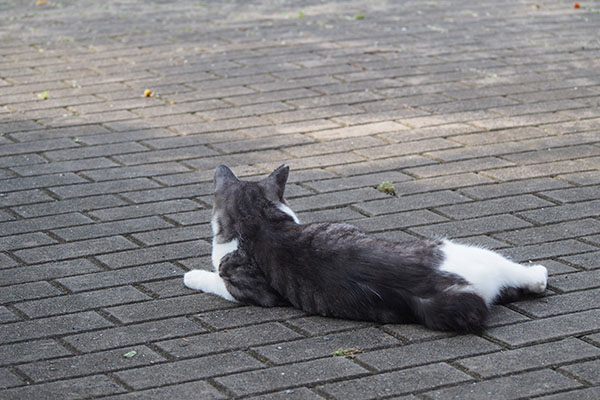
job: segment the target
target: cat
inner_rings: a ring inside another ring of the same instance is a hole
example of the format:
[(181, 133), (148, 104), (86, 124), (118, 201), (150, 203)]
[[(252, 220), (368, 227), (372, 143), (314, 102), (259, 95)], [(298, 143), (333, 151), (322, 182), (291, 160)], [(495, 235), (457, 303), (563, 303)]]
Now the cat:
[(215, 294), (231, 301), (267, 307), (292, 305), (310, 314), (383, 323), (420, 323), (431, 329), (464, 332), (479, 332), (483, 330), (491, 305), (508, 297), (512, 300), (517, 294), (544, 292), (547, 282), (547, 269), (541, 265), (523, 266), (510, 261), (497, 253), (483, 248), (461, 244), (445, 239), (425, 239), (407, 243), (397, 243), (373, 237), (348, 223), (301, 223), (283, 198), (290, 168), (283, 165), (259, 182), (240, 181), (228, 167), (222, 165), (216, 168), (214, 176), (214, 203), (211, 223), (213, 232), (212, 261), (214, 271), (192, 270), (184, 274), (184, 284), (189, 288)]

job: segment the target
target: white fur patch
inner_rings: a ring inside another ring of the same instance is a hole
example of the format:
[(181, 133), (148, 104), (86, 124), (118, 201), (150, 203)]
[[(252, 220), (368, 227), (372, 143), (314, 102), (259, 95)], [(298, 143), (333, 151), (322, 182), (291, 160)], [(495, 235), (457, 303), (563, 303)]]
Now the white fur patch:
[(298, 218), (295, 213), (291, 210), (291, 208), (286, 205), (282, 203), (281, 202), (278, 206), (279, 210), (283, 211), (285, 213), (291, 217), (292, 217), (295, 223), (300, 224), (300, 222)]
[(546, 286), (547, 272), (546, 268), (540, 265), (528, 267), (512, 262), (501, 255), (493, 251), (477, 247), (454, 243), (448, 240), (444, 240), (441, 250), (443, 251), (445, 258), (439, 270), (457, 274), (468, 282), (471, 286), (453, 288), (462, 291), (474, 291), (484, 299), (489, 306), (502, 290), (507, 287), (526, 288), (537, 293), (543, 292)]
[(232, 302), (236, 302), (236, 299), (228, 292), (224, 280), (215, 272), (211, 272), (203, 270), (193, 270), (184, 274), (184, 285), (188, 288), (214, 294)]
[(215, 214), (211, 221), (211, 225), (213, 232), (212, 250), (211, 259), (212, 257), (213, 270), (217, 272), (219, 271), (219, 266), (222, 258), (226, 255), (237, 250), (239, 246), (239, 243), (237, 239), (233, 239), (232, 241), (224, 243), (220, 243), (217, 236), (219, 232), (220, 228), (218, 221), (218, 214)]

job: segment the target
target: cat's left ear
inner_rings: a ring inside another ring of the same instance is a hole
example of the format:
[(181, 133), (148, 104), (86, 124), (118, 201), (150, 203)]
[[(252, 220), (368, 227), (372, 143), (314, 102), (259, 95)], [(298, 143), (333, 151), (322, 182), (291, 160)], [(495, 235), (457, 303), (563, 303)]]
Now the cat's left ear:
[(267, 192), (269, 194), (277, 196), (277, 200), (283, 201), (285, 186), (287, 182), (289, 174), (289, 166), (282, 165), (274, 170), (267, 178), (260, 182), (260, 183)]
[(233, 183), (239, 182), (239, 180), (234, 174), (228, 167), (224, 165), (220, 165), (215, 169), (214, 178), (214, 186), (216, 191), (220, 191), (225, 187)]

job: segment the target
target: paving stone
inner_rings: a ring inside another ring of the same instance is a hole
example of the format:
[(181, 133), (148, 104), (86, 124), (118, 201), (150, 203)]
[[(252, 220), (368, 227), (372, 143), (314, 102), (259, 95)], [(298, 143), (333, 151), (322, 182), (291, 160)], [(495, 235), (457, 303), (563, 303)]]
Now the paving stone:
[(237, 350), (242, 350), (251, 347), (286, 340), (284, 341), (300, 338), (299, 334), (275, 322), (267, 322), (269, 323), (260, 324), (247, 327), (227, 329), (223, 331), (190, 337), (185, 338), (186, 340), (180, 339), (162, 342), (157, 344), (162, 350), (178, 358), (184, 358), (192, 356), (204, 355), (219, 352)]
[(570, 239), (547, 243), (542, 243), (523, 246), (502, 250), (502, 254), (518, 262), (538, 260), (560, 256), (565, 256), (592, 251), (596, 249), (595, 247)]
[(374, 188), (361, 188), (350, 190), (316, 195), (309, 197), (294, 199), (290, 201), (292, 209), (297, 212), (334, 207), (338, 207), (366, 200), (371, 200), (388, 196), (388, 195), (378, 191)]
[(60, 381), (20, 387), (4, 390), (0, 396), (5, 399), (16, 398), (57, 399), (55, 398), (70, 399), (83, 399), (97, 396), (121, 393), (126, 390), (121, 387), (115, 381), (104, 375), (95, 375), (93, 376)]
[(480, 399), (484, 398), (505, 399), (515, 399), (524, 396), (533, 396), (578, 387), (579, 383), (551, 370), (546, 369), (532, 372), (480, 382), (476, 382), (469, 384), (465, 384), (452, 388), (439, 390), (434, 392), (428, 392), (427, 396), (436, 399), (451, 398), (457, 396), (466, 399)]
[(305, 315), (301, 310), (289, 307), (283, 307), (263, 308), (252, 306), (244, 306), (230, 309), (219, 310), (203, 312), (197, 316), (200, 320), (216, 329), (223, 329), (256, 324), (266, 322), (286, 320), (290, 318)]
[(23, 283), (51, 279), (67, 276), (82, 274), (100, 270), (98, 266), (86, 259), (81, 259), (58, 262), (54, 262), (32, 266), (25, 268), (9, 268), (16, 266), (16, 261), (11, 265), (12, 259), (6, 258), (2, 258), (0, 253), (0, 260), (7, 269), (0, 269), (0, 280), (3, 284), (8, 285), (19, 283)]
[(345, 331), (353, 329), (358, 329), (373, 325), (372, 323), (361, 321), (356, 321), (332, 318), (328, 318), (317, 316), (307, 316), (286, 321), (288, 324), (297, 328), (311, 336), (318, 335), (323, 335), (341, 331)]
[(436, 236), (459, 237), (469, 235), (493, 233), (491, 232), (521, 228), (531, 225), (523, 220), (510, 215), (499, 215), (497, 216), (484, 217), (452, 222), (444, 222), (431, 226), (410, 228), (410, 230), (424, 236)]
[(375, 187), (383, 181), (388, 181), (394, 183), (402, 182), (413, 178), (400, 172), (391, 171), (385, 173), (364, 175), (334, 179), (322, 180), (315, 182), (311, 182), (304, 184), (308, 187), (322, 193), (325, 192), (335, 191), (351, 189), (359, 187)]
[(24, 283), (10, 286), (4, 286), (0, 295), (0, 303), (4, 304), (9, 303), (26, 300), (48, 297), (55, 295), (60, 295), (64, 293), (44, 280), (39, 282)]
[(597, 398), (600, 394), (600, 387), (596, 386), (594, 387), (581, 389), (558, 393), (558, 394), (539, 397), (539, 399), (544, 400), (592, 400)]
[(72, 353), (55, 341), (51, 339), (44, 339), (40, 340), (31, 340), (26, 342), (10, 344), (0, 346), (3, 356), (0, 360), (0, 365), (8, 365), (16, 363), (21, 363), (56, 357), (71, 355)]
[(299, 363), (287, 366), (283, 366), (231, 375), (221, 378), (214, 379), (219, 383), (238, 396), (249, 394), (278, 390), (286, 387), (301, 386), (309, 383), (314, 384), (320, 383), (327, 380), (352, 377), (365, 374), (367, 371), (356, 364), (344, 358), (336, 357)]
[(598, 262), (598, 255), (600, 255), (600, 252), (596, 251), (597, 252), (592, 252), (570, 256), (560, 257), (567, 262), (577, 265), (585, 269), (590, 270), (596, 269), (600, 268), (600, 262)]
[(367, 329), (357, 330), (298, 340), (258, 347), (254, 349), (260, 356), (277, 364), (286, 364), (321, 357), (329, 357), (333, 355), (336, 350), (352, 348), (363, 351), (396, 345), (400, 342), (393, 337), (375, 328), (365, 328)]
[(596, 356), (600, 353), (600, 349), (575, 338), (569, 338), (556, 342), (546, 343), (518, 349), (502, 351), (484, 355), (466, 358), (456, 361), (459, 365), (478, 375), (486, 378), (494, 376), (523, 371), (536, 368), (559, 366), (576, 361), (583, 360)]
[(158, 230), (172, 227), (172, 225), (164, 220), (156, 216), (150, 216), (131, 219), (126, 219), (108, 222), (98, 222), (91, 224), (73, 227), (52, 230), (52, 233), (67, 241), (73, 241), (78, 239), (82, 240), (108, 236), (116, 234), (130, 234), (141, 231), (154, 230)]
[(384, 371), (403, 368), (449, 360), (482, 353), (487, 353), (501, 349), (499, 346), (486, 340), (472, 336), (455, 336), (457, 337), (443, 338), (438, 340), (419, 343), (388, 349), (380, 350), (357, 355), (356, 359), (379, 371)]
[[(165, 358), (144, 346), (134, 346), (130, 348), (113, 350), (95, 353), (37, 362), (19, 365), (19, 370), (23, 372), (36, 383), (50, 381), (63, 378), (68, 378), (117, 370), (127, 368), (139, 367), (160, 362), (165, 360)], [(135, 356), (127, 358), (123, 355), (135, 350)]]
[(90, 311), (66, 315), (12, 323), (0, 326), (1, 338), (2, 343), (8, 343), (45, 337), (45, 336), (79, 332), (111, 326), (112, 324), (95, 312)]
[(592, 217), (596, 216), (598, 208), (600, 205), (600, 200), (594, 200), (568, 204), (544, 208), (540, 210), (534, 211), (523, 212), (522, 215), (539, 223), (550, 223), (579, 218)]
[(123, 371), (114, 374), (136, 390), (155, 387), (170, 384), (197, 380), (210, 377), (262, 368), (265, 368), (261, 362), (242, 352), (230, 352), (222, 354), (214, 355), (173, 362)]
[(518, 230), (506, 233), (496, 235), (497, 237), (510, 242), (524, 245), (563, 239), (567, 239), (600, 232), (600, 222), (592, 219), (582, 219), (580, 220), (556, 224), (552, 224), (539, 227)]
[(176, 337), (181, 337), (207, 331), (195, 323), (183, 317), (178, 317), (169, 319), (148, 322), (99, 330), (92, 332), (78, 334), (67, 337), (65, 341), (78, 350), (85, 353), (113, 348), (129, 346)]
[(21, 320), (21, 318), (12, 312), (6, 307), (4, 306), (0, 306), (0, 323), (12, 322)]
[(51, 188), (51, 191), (61, 198), (61, 199), (113, 193), (118, 193), (146, 189), (155, 188), (159, 186), (158, 184), (146, 178), (131, 178), (133, 179), (115, 180), (104, 182), (85, 183), (76, 185), (58, 186)]
[(314, 392), (307, 388), (301, 387), (302, 388), (288, 389), (283, 391), (270, 394), (249, 397), (253, 400), (274, 400), (278, 399), (301, 400), (321, 400), (325, 397), (320, 396)]
[(595, 329), (595, 322), (598, 317), (599, 309), (592, 310), (525, 322), (514, 325), (493, 328), (487, 331), (487, 335), (495, 339), (499, 340), (512, 346), (521, 346), (552, 339), (557, 339), (576, 334), (580, 335)]
[(567, 292), (597, 287), (600, 286), (600, 274), (596, 271), (586, 271), (582, 272), (559, 275), (553, 278), (551, 285), (563, 292)]
[(199, 398), (222, 399), (226, 399), (227, 397), (205, 381), (197, 381), (186, 383), (173, 385), (154, 389), (142, 390), (114, 396), (107, 397), (113, 400), (142, 400), (150, 398), (191, 398), (195, 397)]
[(461, 192), (479, 199), (483, 199), (494, 198), (512, 195), (528, 193), (532, 193), (544, 190), (567, 187), (570, 185), (556, 179), (548, 178), (535, 178), (526, 180), (512, 182), (496, 183), (488, 185), (482, 185), (470, 188), (461, 189)]
[(471, 377), (446, 364), (440, 363), (393, 372), (375, 375), (367, 377), (329, 384), (319, 388), (334, 398), (338, 399), (342, 399), (351, 397), (357, 399), (375, 399), (385, 396), (400, 395), (451, 384), (473, 380)]
[(134, 218), (157, 215), (176, 212), (186, 211), (196, 209), (200, 207), (198, 204), (192, 201), (184, 199), (175, 199), (177, 200), (172, 200), (153, 203), (147, 203), (140, 205), (124, 206), (113, 208), (106, 208), (101, 210), (89, 212), (89, 215), (101, 221), (110, 221), (129, 218)]
[(448, 219), (426, 210), (418, 210), (409, 212), (361, 219), (352, 221), (352, 224), (357, 226), (365, 231), (370, 232), (384, 231), (385, 230), (411, 227), (417, 225), (421, 225), (435, 223), (442, 223)]
[(140, 249), (126, 251), (97, 256), (98, 259), (112, 269), (134, 266), (142, 264), (169, 261), (189, 257), (193, 257), (210, 254), (210, 245), (203, 241), (197, 240), (195, 241), (181, 242), (176, 244), (162, 245)]
[(12, 208), (13, 211), (26, 218), (38, 217), (50, 215), (60, 214), (78, 211), (86, 211), (122, 205), (126, 204), (123, 200), (111, 195), (99, 195), (82, 198), (63, 200), (58, 201), (53, 199), (47, 199), (53, 201), (41, 203), (21, 206)]
[(38, 247), (34, 249), (27, 249), (14, 252), (15, 255), (30, 264), (50, 261), (51, 260), (59, 260), (109, 252), (127, 249), (137, 248), (138, 246), (121, 236), (111, 236), (111, 237), (61, 244), (48, 245), (43, 247)]
[[(147, 301), (135, 304), (107, 308), (106, 311), (124, 323), (139, 322), (151, 319), (170, 317), (218, 309), (233, 307), (235, 303), (230, 302), (211, 294), (204, 293), (194, 294), (196, 295), (157, 300)], [(183, 286), (183, 278), (179, 284)]]
[(19, 377), (7, 369), (5, 368), (0, 368), (0, 389), (3, 389), (16, 386), (20, 386), (24, 383)]
[(112, 288), (91, 292), (87, 292), (79, 294), (74, 294), (46, 299), (23, 302), (14, 306), (28, 316), (32, 318), (37, 318), (66, 313), (77, 312), (119, 304), (140, 301), (150, 298), (148, 296), (130, 286), (124, 286), (120, 287)]
[(437, 207), (436, 210), (455, 219), (462, 219), (480, 217), (488, 215), (526, 210), (540, 208), (554, 205), (552, 203), (532, 195), (517, 195), (509, 198), (505, 198), (488, 200), (441, 207)]

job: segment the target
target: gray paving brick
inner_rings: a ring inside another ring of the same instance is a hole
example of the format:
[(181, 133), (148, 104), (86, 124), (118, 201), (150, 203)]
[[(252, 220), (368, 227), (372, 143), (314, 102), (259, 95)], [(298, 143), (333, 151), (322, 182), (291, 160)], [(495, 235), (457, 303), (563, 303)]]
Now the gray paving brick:
[(79, 332), (111, 326), (112, 324), (93, 311), (71, 314), (62, 316), (23, 321), (4, 325), (0, 327), (1, 339), (1, 343), (8, 343), (45, 337), (45, 336)]
[(354, 206), (355, 208), (374, 216), (384, 214), (389, 214), (395, 212), (412, 210), (439, 206), (457, 203), (470, 202), (470, 199), (455, 192), (448, 190), (430, 192), (420, 194), (408, 195), (380, 200), (376, 200), (363, 203)]
[(15, 255), (30, 264), (85, 256), (105, 253), (139, 247), (132, 242), (121, 236), (112, 236), (109, 237), (69, 243), (49, 245), (32, 249), (21, 250), (14, 252)]
[(553, 278), (551, 285), (563, 292), (567, 292), (597, 287), (600, 286), (600, 274), (596, 271), (586, 271), (582, 272), (560, 275)]
[(390, 349), (385, 349), (358, 355), (357, 359), (362, 362), (379, 371), (384, 371), (409, 367), (418, 365), (450, 360), (483, 353), (487, 353), (501, 349), (499, 346), (486, 340), (472, 336), (458, 336), (456, 337), (446, 338), (403, 346)]
[(39, 282), (24, 283), (10, 286), (4, 286), (0, 295), (0, 303), (5, 304), (14, 302), (47, 297), (50, 297), (54, 295), (60, 295), (64, 293), (44, 280)]
[(460, 219), (472, 218), (495, 214), (527, 210), (541, 208), (554, 205), (554, 204), (533, 195), (518, 195), (508, 198), (495, 199), (440, 207), (435, 208), (440, 212), (453, 218)]
[(580, 335), (593, 330), (597, 329), (596, 322), (600, 311), (596, 309), (592, 310), (525, 322), (514, 325), (494, 328), (487, 331), (487, 335), (493, 338), (501, 341), (513, 346), (521, 346), (551, 339), (557, 339), (576, 334)]
[(597, 373), (600, 366), (600, 360), (593, 360), (586, 362), (567, 366), (560, 368), (579, 378), (591, 383), (591, 384), (598, 385), (600, 382), (600, 378)]
[(334, 179), (323, 180), (305, 183), (306, 186), (315, 190), (321, 193), (335, 191), (351, 189), (361, 187), (375, 187), (383, 181), (387, 181), (395, 183), (411, 180), (411, 177), (402, 173), (395, 171), (390, 171), (384, 173), (364, 175)]
[(35, 204), (14, 207), (11, 209), (26, 218), (36, 217), (80, 211), (86, 211), (109, 207), (113, 207), (126, 204), (123, 200), (111, 195), (100, 195), (98, 196), (92, 196), (85, 198), (70, 199), (57, 201), (49, 198), (50, 202), (46, 202)]
[(5, 285), (38, 281), (57, 278), (74, 275), (83, 274), (100, 270), (98, 266), (86, 259), (80, 259), (58, 262), (54, 261), (49, 263), (36, 265), (25, 268), (9, 268), (17, 265), (16, 262), (12, 263), (12, 259), (0, 257), (1, 264), (8, 269), (0, 269), (0, 281)]
[(568, 256), (574, 254), (592, 251), (597, 248), (572, 239), (568, 239), (549, 243), (543, 243), (528, 245), (502, 250), (502, 253), (506, 256), (516, 261), (525, 261), (538, 260), (560, 256)]
[(68, 295), (46, 299), (23, 302), (14, 306), (28, 316), (34, 318), (44, 317), (66, 313), (70, 313), (111, 306), (112, 305), (140, 301), (148, 299), (150, 297), (130, 286), (118, 287), (89, 292)]
[(600, 394), (600, 387), (596, 386), (594, 387), (581, 389), (569, 391), (541, 397), (538, 399), (545, 400), (592, 400), (597, 398)]
[(556, 206), (554, 207), (547, 207), (541, 210), (523, 212), (522, 215), (539, 223), (549, 223), (581, 218), (597, 216), (597, 211), (600, 206), (600, 200), (596, 199), (596, 200), (587, 201)]
[(551, 367), (567, 364), (576, 361), (583, 360), (597, 356), (600, 351), (599, 349), (578, 339), (572, 338), (568, 338), (557, 342), (546, 343), (518, 349), (502, 351), (489, 354), (462, 359), (457, 361), (459, 365), (483, 377), (488, 377), (523, 371), (536, 368)]
[(131, 284), (150, 281), (158, 279), (163, 279), (174, 276), (180, 276), (184, 273), (182, 269), (169, 263), (159, 263), (157, 264), (150, 264), (116, 270), (106, 271), (100, 271), (99, 268), (78, 271), (80, 274), (69, 274), (76, 276), (67, 276), (68, 274), (62, 274), (67, 277), (58, 276), (62, 279), (56, 279), (60, 284), (75, 292), (106, 287), (119, 286), (126, 284)]
[(380, 192), (373, 188), (362, 188), (350, 190), (323, 194), (290, 200), (292, 210), (299, 212), (316, 209), (321, 209), (331, 207), (338, 207), (349, 204), (366, 200), (371, 200), (388, 196), (384, 193)]
[[(63, 378), (70, 378), (87, 375), (128, 368), (138, 367), (157, 363), (165, 360), (165, 358), (144, 346), (134, 346), (130, 348), (113, 350), (64, 358), (42, 361), (19, 365), (19, 370), (23, 372), (36, 383), (50, 381)], [(122, 356), (131, 351), (136, 351), (135, 356), (129, 358)]]
[(580, 201), (591, 200), (596, 199), (600, 197), (600, 186), (587, 186), (585, 187), (578, 187), (574, 188), (550, 191), (541, 193), (545, 196), (557, 201), (564, 203), (568, 203)]
[(596, 251), (597, 252), (591, 252), (577, 255), (562, 257), (560, 258), (568, 262), (579, 266), (585, 269), (589, 270), (596, 269), (600, 268), (600, 264), (598, 261), (598, 255), (600, 255), (600, 252)]
[(322, 400), (323, 397), (310, 390), (304, 387), (300, 387), (302, 388), (288, 389), (283, 391), (270, 394), (249, 397), (254, 400), (274, 400), (279, 399), (302, 400)]
[(353, 329), (359, 329), (367, 326), (371, 326), (372, 324), (367, 322), (328, 318), (317, 316), (308, 316), (306, 317), (298, 318), (286, 321), (289, 324), (312, 336), (329, 334), (341, 331), (345, 331)]
[(495, 216), (475, 218), (461, 221), (445, 222), (430, 226), (410, 228), (410, 230), (424, 236), (438, 236), (457, 237), (491, 233), (499, 231), (509, 230), (531, 226), (528, 222), (510, 215), (499, 215)]
[(443, 217), (426, 210), (418, 210), (409, 212), (361, 219), (352, 221), (352, 224), (368, 232), (373, 232), (411, 227), (417, 225), (424, 225), (434, 223), (442, 223), (448, 220)]
[(146, 343), (152, 341), (164, 340), (169, 338), (186, 336), (195, 334), (206, 331), (206, 330), (190, 320), (183, 317), (177, 317), (163, 320), (110, 328), (72, 335), (66, 338), (65, 341), (78, 350), (85, 353), (116, 348), (136, 345)]
[(364, 351), (396, 345), (400, 343), (397, 339), (375, 328), (367, 328), (348, 332), (336, 333), (323, 336), (315, 337), (258, 347), (254, 349), (259, 355), (276, 364), (285, 364), (307, 360), (312, 358), (331, 357), (335, 351), (341, 348), (345, 349), (352, 348)]
[(354, 363), (344, 358), (338, 357), (311, 361), (261, 370), (242, 373), (231, 375), (221, 378), (217, 378), (216, 381), (231, 391), (237, 396), (281, 389), (288, 387), (301, 386), (309, 383), (316, 384), (327, 380), (351, 377), (361, 375), (367, 372), (366, 370)]
[(66, 173), (64, 174), (57, 174), (20, 178), (7, 179), (3, 180), (3, 191), (7, 192), (24, 190), (36, 188), (41, 188), (87, 182), (86, 180), (72, 173)]
[(115, 373), (119, 378), (135, 389), (143, 389), (181, 382), (194, 381), (209, 377), (251, 370), (261, 368), (265, 366), (257, 360), (242, 352), (230, 352), (224, 354), (214, 355), (191, 359), (178, 361), (159, 365), (144, 367)]
[(241, 350), (256, 346), (282, 341), (286, 341), (301, 338), (299, 334), (280, 324), (275, 322), (267, 322), (269, 323), (260, 324), (247, 327), (228, 329), (218, 332), (184, 338), (187, 340), (178, 339), (157, 343), (158, 347), (178, 358), (185, 358), (191, 356), (207, 355), (212, 353), (236, 350)]
[(170, 213), (192, 210), (199, 208), (199, 204), (190, 200), (184, 199), (177, 199), (173, 200), (151, 203), (147, 203), (138, 205), (124, 206), (112, 208), (105, 208), (101, 210), (93, 211), (88, 214), (101, 221), (112, 221), (116, 220), (142, 217), (160, 215)]
[(126, 219), (108, 222), (98, 222), (91, 224), (73, 227), (52, 230), (52, 233), (68, 241), (89, 239), (117, 234), (130, 234), (136, 232), (150, 230), (157, 230), (163, 228), (169, 228), (173, 226), (164, 220), (156, 216), (150, 216), (132, 219)]
[(544, 242), (556, 240), (574, 238), (596, 233), (600, 232), (600, 222), (589, 218), (578, 220), (555, 224), (551, 224), (539, 227), (524, 229), (496, 235), (497, 237), (510, 242), (524, 245)]
[(287, 320), (292, 317), (302, 316), (304, 313), (297, 309), (289, 307), (275, 307), (266, 309), (253, 306), (244, 306), (228, 309), (203, 312), (197, 316), (200, 320), (216, 329), (222, 329), (255, 324), (266, 322)]
[(5, 399), (18, 398), (54, 399), (58, 398), (69, 399), (84, 399), (89, 397), (121, 393), (125, 391), (121, 386), (117, 385), (115, 381), (104, 375), (94, 375), (94, 376), (34, 385), (19, 387), (5, 390), (0, 396)]
[(528, 193), (532, 193), (544, 190), (569, 187), (568, 184), (559, 180), (551, 178), (535, 178), (533, 179), (523, 180), (512, 182), (495, 183), (487, 185), (482, 185), (470, 188), (461, 189), (461, 192), (479, 199), (497, 198), (498, 197)]
[(391, 372), (342, 382), (329, 384), (321, 387), (322, 390), (334, 398), (338, 399), (342, 399), (351, 397), (357, 399), (374, 399), (389, 396), (405, 394), (409, 394), (414, 392), (446, 385), (472, 380), (471, 377), (448, 365), (443, 363), (439, 363), (395, 372)]
[(131, 178), (133, 179), (115, 180), (103, 182), (85, 183), (76, 185), (58, 186), (51, 188), (51, 191), (62, 199), (114, 193), (118, 193), (159, 187), (158, 184), (146, 178)]
[(113, 269), (134, 266), (149, 263), (153, 263), (174, 260), (191, 257), (195, 257), (208, 254), (210, 253), (210, 244), (201, 240), (182, 242), (174, 244), (162, 245), (113, 253), (97, 256), (100, 261)]
[(588, 310), (598, 308), (599, 300), (597, 294), (597, 289), (591, 289), (589, 290), (578, 291), (570, 293), (544, 297), (541, 301), (536, 301), (532, 300), (519, 302), (510, 304), (512, 307), (516, 308), (536, 317), (546, 317), (554, 315)]
[(226, 399), (227, 397), (205, 381), (197, 381), (186, 383), (173, 385), (154, 389), (142, 390), (114, 396), (107, 397), (111, 400), (142, 400), (150, 398), (191, 398), (195, 397), (200, 398), (208, 398), (217, 400), (222, 399)]
[(6, 251), (10, 250), (19, 249), (44, 245), (56, 243), (56, 241), (47, 235), (39, 232), (35, 232), (33, 233), (29, 233), (18, 235), (7, 236), (0, 238), (0, 248)]
[(69, 351), (55, 341), (50, 339), (43, 339), (41, 340), (32, 340), (27, 342), (10, 344), (0, 346), (3, 356), (0, 360), (0, 365), (6, 365), (34, 361), (49, 358), (53, 358), (61, 356), (72, 355)]
[(4, 306), (0, 306), (0, 323), (13, 322), (21, 320), (21, 318), (12, 312), (6, 307)]
[[(138, 322), (160, 318), (170, 317), (232, 307), (236, 304), (211, 294), (204, 293), (194, 294), (195, 295), (148, 301), (135, 304), (107, 308), (106, 311), (124, 323)], [(183, 286), (183, 280), (179, 283)]]
[(16, 386), (20, 386), (24, 383), (19, 377), (7, 369), (5, 368), (0, 368), (0, 389), (3, 389)]
[(466, 399), (480, 399), (484, 398), (511, 399), (521, 398), (523, 396), (534, 396), (577, 387), (581, 385), (579, 383), (551, 370), (545, 370), (525, 373), (508, 377), (498, 378), (492, 380), (461, 385), (453, 388), (439, 390), (426, 395), (434, 399), (441, 399), (459, 396)]

